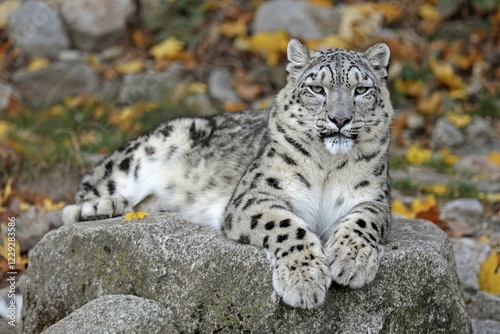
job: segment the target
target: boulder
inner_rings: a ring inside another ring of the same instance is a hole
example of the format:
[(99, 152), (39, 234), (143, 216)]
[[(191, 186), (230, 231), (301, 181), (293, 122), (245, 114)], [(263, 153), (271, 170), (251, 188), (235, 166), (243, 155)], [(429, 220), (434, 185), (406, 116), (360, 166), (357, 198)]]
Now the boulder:
[(44, 68), (33, 72), (25, 71), (16, 72), (13, 76), (13, 81), (18, 87), (24, 99), (33, 105), (44, 106), (55, 104), (67, 96), (85, 92), (90, 93), (97, 91), (99, 84), (99, 75), (86, 62), (55, 62)]
[(76, 47), (83, 50), (101, 50), (120, 40), (124, 36), (128, 19), (134, 14), (135, 10), (134, 0), (109, 0), (105, 1), (99, 0), (60, 0), (60, 8), (61, 14), (68, 27), (71, 38)]
[(70, 47), (70, 41), (60, 16), (56, 8), (44, 2), (27, 1), (12, 12), (7, 21), (7, 27), (8, 35), (11, 41), (24, 52), (31, 55), (36, 55), (48, 57), (56, 57), (59, 52)]
[(264, 254), (254, 246), (237, 244), (203, 227), (189, 224), (177, 215), (165, 213), (125, 222), (123, 217), (102, 221), (67, 225), (47, 234), (29, 254), (30, 263), (24, 296), (21, 332), (28, 333), (39, 332), (55, 324), (72, 312), (103, 295), (132, 295), (155, 301), (168, 311), (169, 323), (174, 327), (172, 332), (201, 333), (223, 332), (290, 333), (471, 333), (471, 324), (459, 287), (453, 254), (448, 237), (430, 222), (396, 218), (377, 277), (370, 285), (360, 289), (352, 289), (334, 286), (328, 292), (325, 304), (313, 310), (294, 309), (282, 303), (272, 289), (272, 273)]
[(78, 309), (44, 331), (43, 334), (64, 334), (71, 333), (75, 334), (98, 333), (174, 333), (175, 331), (170, 320), (170, 311), (162, 306), (157, 302), (131, 295), (105, 295), (95, 299)]
[(433, 145), (437, 148), (448, 147), (452, 147), (457, 146), (465, 142), (465, 138), (464, 134), (460, 130), (460, 129), (444, 118), (439, 118), (437, 121), (431, 134), (431, 141)]
[[(474, 297), (471, 302), (467, 306), (468, 312), (471, 318), (482, 320), (491, 320), (496, 321), (500, 323), (500, 296), (497, 296), (484, 291), (479, 291)], [(500, 332), (500, 326), (499, 329)]]
[(258, 8), (253, 22), (252, 29), (253, 33), (278, 31), (283, 30), (287, 31), (291, 36), (306, 39), (305, 40), (322, 38), (337, 32), (338, 24), (341, 15), (338, 10), (315, 5), (307, 1), (285, 0), (276, 0), (262, 3)]

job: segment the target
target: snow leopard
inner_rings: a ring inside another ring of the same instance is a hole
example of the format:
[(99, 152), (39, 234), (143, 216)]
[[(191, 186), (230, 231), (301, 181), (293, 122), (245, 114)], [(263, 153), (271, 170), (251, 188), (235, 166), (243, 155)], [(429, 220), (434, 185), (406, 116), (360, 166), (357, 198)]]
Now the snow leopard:
[(276, 96), (271, 108), (265, 111), (246, 111), (202, 117), (174, 119), (127, 143), (96, 165), (82, 180), (75, 197), (76, 204), (65, 207), (62, 217), (66, 223), (103, 219), (135, 211), (175, 211), (189, 222), (214, 228), (228, 239), (262, 248), (268, 257), (272, 270), (272, 286), (284, 303), (297, 308), (312, 309), (324, 303), (327, 292), (332, 282), (353, 288), (363, 287), (375, 279), (383, 252), (383, 247), (391, 226), (391, 216), (388, 156), (391, 123), (394, 115), (387, 84), (390, 49), (385, 43), (378, 43), (361, 52), (341, 49), (310, 50), (297, 39), (291, 39), (287, 45), (286, 85)]

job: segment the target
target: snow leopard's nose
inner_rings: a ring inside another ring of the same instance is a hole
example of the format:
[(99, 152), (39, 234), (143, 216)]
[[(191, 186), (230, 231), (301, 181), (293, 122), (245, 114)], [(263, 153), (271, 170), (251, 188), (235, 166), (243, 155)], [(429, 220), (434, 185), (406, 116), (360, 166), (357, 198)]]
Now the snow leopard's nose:
[(329, 115), (328, 114), (328, 119), (333, 123), (336, 125), (339, 130), (339, 131), (352, 120), (352, 117), (332, 117)]

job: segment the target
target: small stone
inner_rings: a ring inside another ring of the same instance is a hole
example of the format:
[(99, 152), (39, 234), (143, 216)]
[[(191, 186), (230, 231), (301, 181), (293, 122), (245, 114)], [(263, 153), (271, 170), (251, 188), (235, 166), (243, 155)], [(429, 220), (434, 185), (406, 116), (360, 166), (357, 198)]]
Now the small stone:
[(479, 200), (470, 198), (472, 199), (458, 199), (448, 202), (441, 207), (440, 214), (440, 219), (449, 223), (451, 230), (460, 231), (467, 235), (473, 234), (475, 228), (478, 228), (482, 220), (484, 212), (484, 208), (482, 204)]
[(462, 238), (458, 239), (450, 239), (452, 243), (455, 255), (458, 275), (463, 288), (466, 294), (470, 296), (475, 294), (479, 290), (478, 275), (480, 271), (480, 264), (485, 261), (491, 250), (491, 247), (485, 244), (470, 238)]
[(431, 137), (431, 141), (436, 148), (449, 147), (453, 147), (461, 144), (465, 141), (465, 137), (459, 129), (454, 125), (445, 119), (440, 117), (436, 123), (432, 132)]
[(70, 47), (70, 41), (58, 11), (47, 3), (34, 1), (26, 1), (9, 16), (7, 25), (7, 29), (10, 40), (25, 53), (32, 55), (36, 55), (48, 57), (56, 57), (59, 52)]
[(167, 92), (173, 89), (180, 82), (184, 69), (182, 65), (178, 64), (173, 64), (165, 71), (160, 72), (150, 71), (139, 73), (132, 73), (126, 74), (123, 78), (118, 98), (119, 103), (132, 104), (141, 101), (160, 101), (164, 99)]
[(99, 84), (99, 76), (86, 62), (55, 62), (40, 70), (34, 72), (18, 71), (13, 76), (13, 80), (17, 85), (24, 99), (35, 106), (46, 106), (55, 104), (67, 96), (85, 92), (90, 93), (97, 91)]
[(487, 149), (486, 145), (492, 142), (492, 134), (493, 132), (491, 123), (492, 122), (480, 117), (474, 117), (470, 125), (466, 128), (467, 138), (468, 144), (476, 148), (480, 148), (484, 147)]
[(480, 176), (482, 180), (491, 181), (498, 181), (500, 178), (500, 166), (499, 166), (488, 160), (487, 155), (472, 154), (470, 155), (466, 155), (461, 157), (458, 162), (455, 163), (454, 168), (457, 172), (470, 175)]
[(421, 114), (414, 112), (410, 111), (407, 115), (407, 119), (406, 124), (407, 128), (413, 131), (417, 131), (423, 129), (425, 125), (425, 117)]
[(471, 302), (467, 306), (468, 312), (472, 319), (488, 320), (492, 320), (500, 322), (500, 297), (489, 293), (484, 291), (479, 291), (474, 297)]
[(303, 38), (307, 40), (321, 38), (336, 33), (340, 20), (340, 14), (337, 10), (314, 5), (305, 1), (283, 0), (276, 0), (263, 3), (257, 10), (252, 26), (252, 33), (279, 31), (279, 30), (286, 30), (291, 36)]
[(101, 50), (120, 40), (125, 35), (127, 21), (135, 11), (135, 6), (133, 0), (109, 0), (105, 1), (97, 0), (62, 0), (60, 6), (61, 14), (67, 24), (71, 38), (76, 47), (83, 50)]
[(210, 96), (222, 102), (242, 102), (238, 96), (234, 90), (231, 84), (232, 77), (231, 73), (228, 68), (220, 67), (215, 67), (211, 72), (209, 76), (208, 83), (208, 92)]
[(71, 49), (67, 50), (63, 50), (59, 53), (57, 57), (59, 61), (67, 61), (65, 62), (72, 61), (85, 61), (85, 53), (79, 50)]
[(15, 90), (13, 86), (6, 82), (2, 80), (0, 80), (0, 111), (1, 111), (9, 106), (12, 98), (18, 98), (18, 94)]

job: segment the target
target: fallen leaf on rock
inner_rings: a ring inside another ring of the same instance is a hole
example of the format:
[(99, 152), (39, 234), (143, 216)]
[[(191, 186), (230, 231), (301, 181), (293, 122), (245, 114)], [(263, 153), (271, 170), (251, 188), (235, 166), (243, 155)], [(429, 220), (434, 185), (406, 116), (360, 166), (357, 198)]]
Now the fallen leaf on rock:
[(439, 155), (444, 162), (448, 165), (452, 165), (456, 163), (459, 159), (459, 156), (457, 155), (452, 154), (450, 148), (448, 147), (442, 148), (444, 149), (439, 150)]
[(116, 65), (116, 68), (117, 72), (122, 74), (129, 73), (134, 73), (139, 72), (144, 70), (145, 66), (144, 61), (141, 59), (136, 59), (129, 61), (120, 63)]
[(440, 19), (440, 15), (438, 9), (434, 5), (427, 3), (423, 4), (418, 7), (418, 12), (419, 16), (428, 21), (437, 21)]
[(2, 193), (0, 197), (0, 207), (1, 207), (5, 204), (11, 195), (12, 193), (12, 177), (9, 177), (7, 180), (6, 184)]
[(308, 1), (310, 4), (323, 7), (328, 8), (332, 7), (332, 1), (330, 0), (308, 0)]
[(47, 211), (61, 210), (64, 208), (65, 204), (65, 202), (55, 202), (50, 198), (47, 198), (43, 199), (43, 209)]
[(500, 273), (499, 269), (500, 263), (499, 259), (500, 255), (494, 250), (490, 255), (481, 265), (481, 269), (478, 275), (479, 289), (490, 293), (496, 295), (500, 293)]
[(430, 97), (420, 97), (417, 101), (416, 110), (422, 113), (427, 114), (433, 114), (440, 110), (441, 104), (441, 94), (438, 92), (433, 92)]
[(436, 201), (435, 197), (432, 193), (431, 195), (423, 197), (418, 197), (412, 202), (410, 208), (401, 201), (396, 199), (392, 201), (392, 211), (393, 213), (405, 216), (409, 218), (416, 218), (429, 220), (438, 225), (440, 221), (439, 216), (439, 208)]
[(33, 57), (29, 63), (27, 67), (27, 71), (32, 72), (34, 72), (42, 69), (46, 67), (50, 64), (50, 60), (46, 58), (42, 57)]
[(432, 185), (427, 185), (423, 187), (423, 190), (429, 193), (430, 193), (440, 196), (438, 195), (443, 195), (449, 192), (448, 186), (444, 184), (436, 184)]
[(447, 113), (445, 117), (448, 121), (454, 125), (459, 128), (463, 128), (470, 124), (472, 120), (472, 118), (470, 115), (466, 115), (452, 112), (453, 113)]
[(239, 36), (246, 36), (247, 34), (247, 21), (244, 19), (240, 19), (235, 21), (225, 22), (220, 25), (220, 32), (225, 36), (231, 38)]
[(149, 216), (149, 213), (145, 212), (144, 212), (138, 211), (140, 212), (135, 212), (127, 213), (125, 216), (125, 221), (128, 221), (134, 219), (139, 220), (143, 219), (147, 216)]

